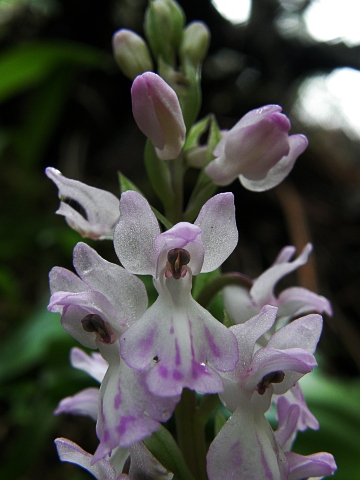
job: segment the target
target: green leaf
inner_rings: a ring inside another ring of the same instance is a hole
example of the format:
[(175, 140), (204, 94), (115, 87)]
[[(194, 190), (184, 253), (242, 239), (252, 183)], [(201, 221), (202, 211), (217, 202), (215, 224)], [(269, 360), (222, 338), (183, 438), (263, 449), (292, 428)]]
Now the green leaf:
[(110, 55), (91, 47), (75, 43), (65, 42), (35, 42), (9, 48), (0, 55), (0, 103), (22, 92), (30, 89), (42, 82), (48, 75), (61, 65), (75, 65), (93, 68), (104, 68), (110, 64)]
[(174, 474), (174, 480), (195, 480), (185, 463), (183, 456), (178, 446), (173, 437), (165, 427), (161, 426), (160, 430), (154, 432), (151, 436), (144, 439), (144, 444), (149, 450), (159, 461), (162, 465)]
[(62, 328), (59, 320), (59, 316), (47, 311), (45, 305), (32, 316), (19, 328), (15, 330), (13, 336), (7, 339), (0, 347), (0, 382), (11, 378), (28, 370), (41, 361), (47, 354), (51, 348), (53, 342), (57, 341), (72, 343), (72, 339)]
[(184, 147), (184, 151), (186, 151), (192, 148), (199, 146), (200, 142), (200, 137), (205, 133), (208, 128), (210, 120), (210, 116), (208, 115), (193, 125), (188, 133)]

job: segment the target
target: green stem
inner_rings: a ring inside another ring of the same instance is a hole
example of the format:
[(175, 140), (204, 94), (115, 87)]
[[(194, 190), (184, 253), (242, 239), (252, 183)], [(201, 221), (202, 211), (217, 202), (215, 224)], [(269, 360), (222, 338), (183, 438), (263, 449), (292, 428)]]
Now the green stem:
[(183, 169), (183, 158), (181, 154), (179, 157), (175, 159), (168, 162), (171, 179), (172, 192), (172, 196), (171, 200), (165, 206), (165, 215), (171, 223), (175, 224), (183, 220), (183, 178), (184, 174)]

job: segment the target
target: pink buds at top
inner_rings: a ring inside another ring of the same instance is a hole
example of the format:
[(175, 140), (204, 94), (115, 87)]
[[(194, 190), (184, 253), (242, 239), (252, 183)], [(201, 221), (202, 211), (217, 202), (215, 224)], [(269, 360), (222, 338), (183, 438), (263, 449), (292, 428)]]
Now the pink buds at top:
[(143, 133), (151, 140), (160, 159), (165, 160), (169, 160), (178, 157), (184, 144), (186, 129), (178, 98), (175, 92), (161, 77), (154, 73), (150, 72), (147, 72), (135, 78), (131, 89), (133, 114), (138, 126)]
[(213, 152), (216, 158), (206, 167), (206, 172), (216, 185), (228, 185), (238, 176), (240, 181), (245, 188), (254, 191), (264, 191), (274, 187), (283, 181), (292, 169), (297, 158), (305, 149), (308, 143), (307, 138), (302, 135), (288, 135), (291, 125), (289, 120), (281, 111), (281, 107), (276, 105), (268, 105), (249, 112), (229, 131), (225, 133)]
[(147, 45), (143, 38), (132, 31), (127, 29), (120, 29), (114, 34), (112, 44), (113, 42), (113, 50), (115, 59), (119, 67), (125, 76), (126, 75), (131, 81), (138, 75), (146, 71), (153, 70), (153, 64), (149, 50)]

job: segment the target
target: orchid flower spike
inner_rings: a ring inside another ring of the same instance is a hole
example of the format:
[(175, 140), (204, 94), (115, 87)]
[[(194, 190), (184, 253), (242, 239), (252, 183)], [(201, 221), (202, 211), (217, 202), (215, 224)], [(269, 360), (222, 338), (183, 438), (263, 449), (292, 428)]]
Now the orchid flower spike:
[(304, 248), (299, 256), (295, 259), (291, 261), (295, 251), (295, 247), (291, 246), (284, 247), (279, 254), (270, 268), (263, 272), (258, 278), (253, 281), (250, 290), (244, 287), (233, 285), (224, 288), (223, 293), (225, 307), (231, 319), (235, 323), (242, 323), (246, 321), (254, 315), (260, 312), (261, 308), (266, 305), (272, 305), (278, 307), (278, 323), (285, 323), (292, 317), (312, 312), (332, 314), (332, 310), (330, 302), (324, 297), (301, 287), (291, 287), (284, 290), (276, 297), (274, 291), (277, 283), (284, 277), (306, 263), (312, 250), (312, 246), (309, 242)]
[[(60, 171), (52, 167), (47, 167), (45, 171), (46, 175), (56, 184), (59, 190), (60, 206), (56, 213), (64, 216), (69, 226), (78, 232), (84, 237), (90, 238), (94, 240), (101, 239), (112, 239), (114, 227), (118, 220), (119, 216), (119, 199), (111, 193), (104, 190), (89, 186), (79, 181), (67, 178), (62, 175)], [(70, 205), (72, 200), (78, 203), (82, 208), (85, 213), (85, 217)]]
[(159, 297), (143, 316), (123, 334), (120, 340), (122, 357), (130, 367), (140, 370), (150, 369), (146, 380), (150, 391), (159, 396), (170, 396), (180, 394), (184, 386), (205, 393), (214, 393), (223, 390), (222, 380), (216, 371), (230, 371), (235, 367), (238, 357), (236, 341), (232, 333), (206, 310), (201, 307), (191, 296), (192, 276), (204, 272), (209, 272), (219, 267), (235, 248), (238, 236), (235, 220), (235, 211), (232, 193), (225, 193), (214, 196), (202, 208), (194, 224), (180, 222), (164, 233), (160, 232), (159, 224), (146, 199), (136, 192), (128, 191), (121, 195), (121, 216), (114, 235), (114, 246), (122, 265), (129, 271), (137, 274), (152, 275)]
[(147, 72), (136, 77), (131, 88), (133, 114), (136, 122), (141, 131), (148, 137), (154, 146), (158, 157), (163, 160), (168, 160), (176, 158), (179, 156), (185, 141), (186, 128), (178, 98), (174, 90), (158, 75), (152, 72)]
[[(224, 381), (224, 392), (219, 394), (221, 401), (233, 413), (210, 446), (207, 457), (207, 467), (209, 480), (227, 480), (231, 478), (239, 480), (257, 480), (265, 478), (284, 480), (289, 478), (289, 465), (284, 452), (276, 441), (274, 434), (264, 414), (269, 408), (273, 393), (284, 394), (305, 374), (311, 371), (317, 365), (313, 355), (322, 330), (322, 319), (320, 315), (314, 314), (303, 317), (280, 329), (273, 335), (265, 347), (256, 350), (257, 340), (271, 329), (276, 319), (277, 307), (265, 306), (258, 315), (244, 323), (230, 327), (238, 342), (240, 358), (235, 370), (222, 374)], [(303, 477), (290, 477), (298, 480)]]
[(213, 152), (216, 158), (206, 167), (206, 173), (215, 184), (223, 186), (231, 183), (238, 177), (242, 185), (249, 190), (261, 192), (273, 188), (283, 181), (292, 169), (298, 156), (305, 150), (308, 144), (307, 138), (300, 134), (287, 136), (291, 126), (289, 119), (281, 113), (282, 108), (277, 105), (268, 105), (249, 112), (229, 131), (225, 133)]

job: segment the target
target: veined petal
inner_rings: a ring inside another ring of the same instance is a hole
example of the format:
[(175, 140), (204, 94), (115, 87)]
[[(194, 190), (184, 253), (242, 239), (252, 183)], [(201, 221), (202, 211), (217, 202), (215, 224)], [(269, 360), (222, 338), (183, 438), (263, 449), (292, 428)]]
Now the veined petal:
[(220, 266), (228, 257), (232, 252), (236, 246), (238, 241), (238, 231), (236, 225), (235, 214), (234, 197), (232, 193), (221, 193), (213, 197), (204, 204), (194, 224), (201, 228), (201, 240), (204, 247), (205, 254), (201, 272), (209, 272), (214, 270)]
[(306, 456), (304, 456), (291, 452), (286, 452), (286, 458), (289, 464), (289, 475), (288, 480), (300, 480), (304, 478), (330, 476), (335, 472), (337, 468), (333, 455), (326, 453), (318, 453)]
[(56, 414), (66, 413), (76, 415), (88, 416), (96, 421), (98, 417), (98, 410), (99, 388), (88, 388), (79, 392), (72, 396), (67, 397), (61, 400), (54, 412)]
[(87, 373), (100, 383), (103, 379), (108, 368), (108, 364), (104, 358), (98, 353), (92, 353), (89, 355), (82, 350), (76, 347), (73, 347), (70, 352), (70, 362), (73, 367), (81, 370)]
[(102, 458), (117, 446), (128, 447), (150, 435), (156, 430), (160, 428), (160, 421), (167, 421), (172, 414), (179, 397), (165, 398), (156, 397), (148, 391), (145, 381), (145, 374), (128, 367), (124, 361), (111, 363), (101, 386), (101, 394), (100, 411), (97, 426), (97, 432), (100, 442), (94, 456), (94, 463)]
[(263, 415), (255, 415), (250, 406), (241, 405), (232, 415), (211, 444), (207, 456), (207, 469), (209, 480), (258, 480), (262, 479), (277, 480), (287, 480), (288, 468), (285, 457), (275, 440), (271, 427)]
[(61, 461), (65, 461), (79, 465), (91, 473), (98, 480), (109, 480), (116, 479), (116, 473), (114, 467), (106, 460), (101, 460), (95, 464), (92, 464), (93, 456), (81, 448), (73, 442), (65, 438), (59, 438), (55, 440), (56, 447)]
[(283, 263), (278, 263), (268, 269), (254, 281), (253, 287), (251, 288), (250, 293), (251, 297), (257, 304), (262, 306), (270, 301), (273, 297), (273, 290), (278, 281), (283, 277), (306, 263), (312, 250), (312, 246), (309, 242), (305, 247), (297, 259), (291, 262)]
[(141, 195), (134, 191), (126, 191), (121, 196), (120, 202), (121, 216), (114, 233), (114, 244), (115, 250), (123, 266), (131, 273), (155, 275), (157, 258), (154, 246), (155, 238), (160, 234), (160, 230), (158, 222), (147, 200)]
[(166, 281), (170, 289), (166, 295), (166, 290), (160, 292), (158, 299), (142, 318), (129, 328), (120, 339), (121, 345), (121, 355), (130, 367), (142, 370), (150, 369), (146, 380), (151, 392), (160, 396), (168, 396), (180, 394), (184, 386), (205, 393), (215, 393), (223, 390), (222, 380), (219, 375), (212, 367), (225, 371), (233, 370), (237, 360), (237, 346), (236, 341), (232, 333), (195, 302), (190, 295), (190, 289), (174, 301), (170, 294), (171, 288), (177, 289), (182, 285), (175, 282), (187, 282), (186, 278), (177, 280), (170, 278)]
[(119, 199), (109, 192), (89, 186), (81, 182), (64, 177), (56, 168), (48, 167), (45, 171), (46, 175), (56, 184), (59, 190), (59, 199), (65, 198), (71, 200), (75, 200), (85, 210), (87, 219), (85, 218), (68, 204), (62, 201), (60, 207), (56, 213), (63, 215), (71, 227), (78, 231), (84, 237), (88, 237), (94, 239), (112, 238), (113, 230), (116, 223), (119, 217)]
[[(74, 266), (78, 274), (83, 281), (90, 285), (92, 290), (99, 292), (106, 297), (116, 310), (124, 325), (129, 325), (136, 320), (145, 312), (148, 302), (147, 292), (142, 281), (118, 265), (109, 262), (104, 259), (93, 249), (84, 243), (80, 242), (74, 247), (73, 260)], [(136, 294), (136, 301), (133, 299)]]

